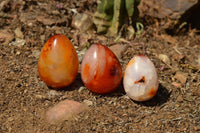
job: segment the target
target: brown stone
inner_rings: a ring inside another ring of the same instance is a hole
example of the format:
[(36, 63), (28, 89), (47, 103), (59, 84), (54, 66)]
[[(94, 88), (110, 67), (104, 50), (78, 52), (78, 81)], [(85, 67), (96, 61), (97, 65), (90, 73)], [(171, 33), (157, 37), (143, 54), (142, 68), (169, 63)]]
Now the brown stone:
[(175, 78), (183, 84), (185, 84), (187, 80), (188, 75), (189, 74), (185, 73), (178, 71), (177, 73), (176, 71)]
[(8, 44), (14, 39), (14, 35), (7, 30), (1, 30), (0, 33), (0, 42), (4, 45)]
[(58, 104), (51, 108), (46, 112), (46, 118), (48, 122), (53, 124), (54, 123), (60, 122), (65, 120), (69, 120), (69, 119), (83, 111), (87, 108), (87, 105), (71, 100), (65, 100), (58, 103)]
[(126, 50), (127, 46), (128, 45), (115, 44), (117, 45), (113, 45), (109, 47), (117, 57), (119, 60), (121, 57), (122, 53)]
[(140, 12), (142, 13), (144, 13), (140, 16), (147, 15), (154, 17), (163, 18), (167, 16), (168, 16), (172, 19), (178, 19), (189, 9), (194, 6), (198, 3), (198, 0), (141, 0), (139, 7)]
[(183, 100), (183, 98), (180, 94), (177, 98), (177, 102), (182, 102)]

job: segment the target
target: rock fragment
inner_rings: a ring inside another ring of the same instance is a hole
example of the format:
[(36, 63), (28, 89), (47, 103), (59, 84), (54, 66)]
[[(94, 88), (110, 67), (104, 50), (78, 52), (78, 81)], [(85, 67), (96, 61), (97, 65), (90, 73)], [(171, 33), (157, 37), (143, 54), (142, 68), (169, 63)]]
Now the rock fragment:
[(72, 22), (72, 26), (75, 27), (75, 28), (80, 30), (80, 32), (85, 32), (91, 29), (93, 25), (93, 23), (89, 15), (81, 13), (79, 13), (75, 15)]
[(158, 57), (159, 59), (165, 63), (165, 64), (170, 65), (171, 62), (170, 61), (169, 57), (167, 55), (163, 54), (159, 54)]
[(14, 39), (14, 35), (7, 30), (0, 30), (0, 43), (4, 45), (8, 44)]
[(19, 28), (16, 28), (14, 32), (16, 37), (22, 39), (24, 38), (23, 31), (22, 33), (21, 28), (17, 27)]
[(46, 119), (48, 122), (53, 124), (59, 122), (66, 120), (70, 120), (72, 118), (76, 115), (87, 109), (87, 106), (84, 104), (71, 100), (66, 99), (66, 100), (60, 102), (56, 105), (55, 106), (50, 108), (46, 113)]
[(93, 104), (93, 102), (89, 100), (85, 100), (82, 102), (89, 106), (92, 106)]
[(116, 44), (117, 45), (113, 45), (109, 47), (117, 57), (119, 59), (120, 59), (122, 54), (126, 49), (128, 45)]
[(189, 74), (185, 73), (178, 71), (177, 73), (176, 71), (175, 78), (183, 84), (185, 84), (187, 80), (188, 75)]

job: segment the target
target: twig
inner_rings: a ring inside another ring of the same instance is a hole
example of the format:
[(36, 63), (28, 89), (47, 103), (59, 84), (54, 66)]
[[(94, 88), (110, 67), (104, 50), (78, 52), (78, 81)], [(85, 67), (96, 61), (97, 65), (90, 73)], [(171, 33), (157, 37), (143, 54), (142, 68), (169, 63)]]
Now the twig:
[(178, 54), (182, 55), (182, 54), (176, 47), (175, 45), (173, 48)]

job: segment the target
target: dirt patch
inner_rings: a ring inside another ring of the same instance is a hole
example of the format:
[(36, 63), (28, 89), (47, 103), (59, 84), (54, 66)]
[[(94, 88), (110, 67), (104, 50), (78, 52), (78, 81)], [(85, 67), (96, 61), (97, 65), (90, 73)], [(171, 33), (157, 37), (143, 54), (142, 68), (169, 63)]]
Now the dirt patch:
[[(137, 35), (134, 40), (130, 40), (129, 43), (119, 42), (120, 45), (127, 45), (125, 50), (121, 54), (119, 59), (124, 71), (125, 67), (134, 55), (145, 53), (154, 63), (158, 73), (159, 79), (159, 90), (155, 97), (149, 101), (140, 103), (133, 101), (126, 96), (122, 84), (118, 87), (116, 91), (106, 95), (101, 95), (95, 94), (84, 87), (79, 74), (73, 84), (60, 91), (56, 91), (49, 88), (40, 80), (37, 68), (38, 54), (45, 43), (53, 34), (63, 34), (70, 38), (77, 48), (78, 53), (84, 48), (77, 43), (74, 43), (75, 35), (80, 35), (78, 31), (71, 27), (72, 18), (75, 11), (91, 14), (95, 11), (97, 4), (95, 0), (87, 1), (83, 0), (79, 1), (61, 1), (53, 0), (45, 1), (41, 0), (35, 1), (21, 1), (8, 1), (0, 3), (3, 11), (0, 17), (0, 33), (6, 33), (6, 37), (0, 34), (0, 77), (0, 132), (96, 132), (190, 132), (196, 132), (200, 131), (200, 91), (200, 74), (198, 61), (200, 48), (200, 35), (196, 34), (196, 30), (194, 29), (177, 36), (167, 35), (163, 27), (163, 22), (156, 21), (150, 25), (145, 25), (145, 30), (141, 35)], [(80, 102), (88, 100), (92, 103), (89, 110), (78, 115), (71, 120), (52, 125), (47, 123), (44, 118), (46, 109), (65, 99), (74, 100)], [(91, 43), (103, 43), (109, 46), (115, 45), (114, 38), (110, 38), (93, 33), (88, 41)], [(186, 73), (186, 81), (181, 83), (175, 76), (177, 72)], [(159, 54), (165, 54), (171, 60), (169, 65), (159, 59)], [(16, 29), (24, 35), (20, 37), (15, 33)], [(135, 45), (137, 44), (144, 44), (146, 50), (143, 50), (143, 45)]]

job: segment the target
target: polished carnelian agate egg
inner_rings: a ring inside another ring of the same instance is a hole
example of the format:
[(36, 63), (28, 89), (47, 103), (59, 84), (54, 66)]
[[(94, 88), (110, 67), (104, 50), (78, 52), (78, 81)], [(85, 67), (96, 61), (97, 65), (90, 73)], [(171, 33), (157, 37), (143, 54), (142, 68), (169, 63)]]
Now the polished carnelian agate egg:
[(75, 49), (73, 45), (69, 39), (66, 36), (62, 35), (54, 35), (48, 40), (42, 49), (41, 53), (39, 57), (38, 66), (39, 75), (42, 80), (49, 86), (55, 88), (62, 88), (67, 86), (72, 83), (75, 79), (78, 72), (78, 68), (79, 64), (78, 57)]
[(125, 71), (123, 82), (124, 88), (128, 96), (132, 99), (136, 101), (146, 101), (152, 98), (156, 93), (158, 89), (158, 78), (156, 70), (153, 63), (152, 62), (147, 56), (141, 55), (137, 55), (131, 59), (126, 68)]
[(117, 58), (111, 50), (107, 47), (103, 45), (99, 44), (93, 44), (86, 52), (82, 62), (81, 69), (81, 77), (83, 82), (87, 87), (89, 89), (93, 92), (103, 94), (108, 93), (112, 91), (120, 84), (122, 76), (122, 69), (120, 63)]

